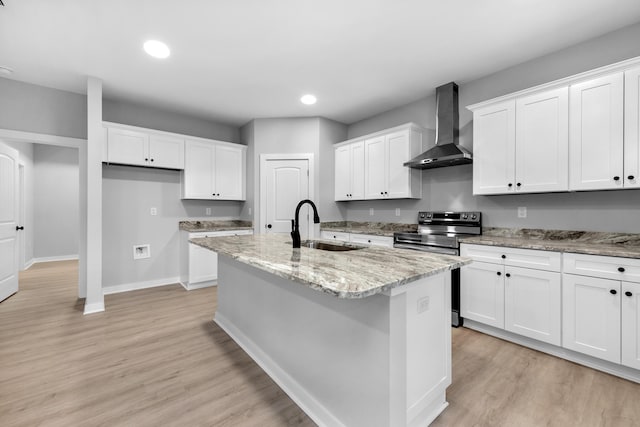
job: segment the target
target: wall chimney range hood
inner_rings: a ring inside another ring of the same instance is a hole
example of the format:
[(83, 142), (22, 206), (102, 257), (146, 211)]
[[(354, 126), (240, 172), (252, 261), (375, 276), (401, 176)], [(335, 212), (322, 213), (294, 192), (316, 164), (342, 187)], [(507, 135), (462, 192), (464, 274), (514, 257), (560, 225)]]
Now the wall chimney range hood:
[(429, 169), (459, 165), (472, 163), (472, 154), (466, 149), (458, 145), (459, 131), (458, 88), (457, 84), (453, 82), (436, 88), (436, 137), (435, 146), (425, 152), (405, 163), (404, 166), (420, 169)]

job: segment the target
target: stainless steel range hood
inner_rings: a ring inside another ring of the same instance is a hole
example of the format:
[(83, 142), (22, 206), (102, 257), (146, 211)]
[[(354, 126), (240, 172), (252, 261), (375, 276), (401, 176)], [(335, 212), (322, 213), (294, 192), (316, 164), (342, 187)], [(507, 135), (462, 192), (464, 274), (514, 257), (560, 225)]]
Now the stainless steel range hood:
[(421, 169), (428, 169), (459, 165), (472, 163), (472, 154), (466, 149), (458, 145), (459, 131), (458, 86), (453, 82), (436, 88), (436, 139), (435, 146), (425, 152), (405, 163), (404, 166)]

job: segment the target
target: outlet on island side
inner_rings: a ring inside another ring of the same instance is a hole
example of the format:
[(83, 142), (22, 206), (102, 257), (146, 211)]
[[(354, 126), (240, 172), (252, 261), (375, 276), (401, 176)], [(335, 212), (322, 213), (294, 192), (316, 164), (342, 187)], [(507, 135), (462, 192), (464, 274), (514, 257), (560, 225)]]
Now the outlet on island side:
[(210, 216), (212, 212), (211, 208), (206, 208), (205, 211), (206, 215), (209, 216)]
[(370, 208), (369, 211), (369, 215), (372, 216), (374, 215), (374, 208)]
[(527, 216), (527, 208), (525, 207), (518, 207), (517, 212), (518, 219), (519, 218), (526, 218)]
[(400, 208), (396, 208), (395, 211), (395, 216), (398, 217), (401, 215)]

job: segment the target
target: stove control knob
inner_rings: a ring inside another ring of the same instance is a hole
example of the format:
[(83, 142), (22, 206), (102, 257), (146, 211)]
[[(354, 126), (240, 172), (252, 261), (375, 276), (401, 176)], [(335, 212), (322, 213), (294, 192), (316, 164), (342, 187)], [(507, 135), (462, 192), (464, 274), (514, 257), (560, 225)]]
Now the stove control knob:
[(427, 215), (427, 218), (431, 218), (432, 216), (431, 212), (430, 214), (429, 212)]
[(426, 217), (425, 216), (425, 214), (424, 213), (420, 213), (419, 217), (422, 218)]
[(473, 214), (471, 217), (472, 221), (473, 220), (477, 219), (477, 215)]

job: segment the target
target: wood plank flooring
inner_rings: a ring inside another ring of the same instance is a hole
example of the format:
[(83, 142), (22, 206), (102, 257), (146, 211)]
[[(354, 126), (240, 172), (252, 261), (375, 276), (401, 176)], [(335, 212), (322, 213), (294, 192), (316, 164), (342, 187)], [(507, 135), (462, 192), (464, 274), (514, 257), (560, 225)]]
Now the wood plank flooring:
[[(0, 304), (0, 426), (311, 426), (315, 425), (246, 354), (212, 321), (216, 302), (215, 287), (188, 292), (176, 285), (106, 296), (107, 312), (83, 317), (83, 303), (76, 300), (77, 262), (38, 263), (20, 276), (20, 292)], [(466, 329), (453, 329), (453, 359), (454, 381), (447, 394), (450, 405), (433, 426), (640, 426), (640, 385)]]

